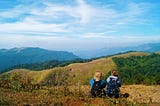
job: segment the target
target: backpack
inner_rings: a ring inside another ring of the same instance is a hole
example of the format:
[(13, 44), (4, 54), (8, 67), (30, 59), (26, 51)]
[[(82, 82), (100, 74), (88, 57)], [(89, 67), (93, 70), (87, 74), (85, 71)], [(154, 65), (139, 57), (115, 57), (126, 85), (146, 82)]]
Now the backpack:
[(100, 96), (102, 92), (101, 81), (102, 80), (98, 81), (95, 81), (95, 79), (92, 87), (91, 90), (91, 95), (95, 97), (96, 96)]
[(112, 97), (113, 95), (115, 98), (119, 97), (119, 91), (120, 93), (119, 87), (121, 86), (119, 82), (118, 83), (119, 79), (110, 78), (110, 80), (108, 84), (107, 91), (108, 96)]

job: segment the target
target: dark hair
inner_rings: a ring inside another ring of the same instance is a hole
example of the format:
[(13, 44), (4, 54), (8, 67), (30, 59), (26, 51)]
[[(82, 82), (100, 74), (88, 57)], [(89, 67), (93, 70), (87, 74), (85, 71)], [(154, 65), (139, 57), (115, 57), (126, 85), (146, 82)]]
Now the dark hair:
[(118, 72), (116, 70), (112, 70), (111, 74), (114, 76), (118, 76)]

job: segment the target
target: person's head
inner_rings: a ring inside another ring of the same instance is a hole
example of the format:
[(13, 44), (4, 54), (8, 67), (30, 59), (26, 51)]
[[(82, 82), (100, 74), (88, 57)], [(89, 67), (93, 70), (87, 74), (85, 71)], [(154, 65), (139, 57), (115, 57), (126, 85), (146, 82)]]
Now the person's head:
[(112, 70), (111, 75), (114, 76), (118, 76), (118, 72), (116, 70)]
[(97, 81), (101, 80), (102, 74), (100, 71), (96, 71), (94, 74), (94, 79)]

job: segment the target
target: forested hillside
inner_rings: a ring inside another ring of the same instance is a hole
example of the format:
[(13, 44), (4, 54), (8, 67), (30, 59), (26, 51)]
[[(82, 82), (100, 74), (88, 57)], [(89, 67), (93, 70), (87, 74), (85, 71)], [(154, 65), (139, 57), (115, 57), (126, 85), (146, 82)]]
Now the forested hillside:
[(117, 57), (113, 58), (113, 61), (116, 63), (118, 72), (119, 72), (119, 76), (125, 85), (126, 84), (160, 84), (160, 55), (158, 54), (150, 54), (152, 55), (144, 56), (132, 56), (127, 58)]
[(79, 59), (81, 58), (72, 60), (64, 61), (60, 61), (56, 60), (41, 62), (42, 63), (37, 63), (23, 64), (16, 65), (12, 67), (2, 71), (0, 73), (3, 73), (11, 70), (18, 69), (27, 69), (37, 71), (46, 70), (44, 69), (49, 69), (57, 67), (61, 67), (66, 66), (70, 64), (77, 63), (82, 63), (92, 61), (92, 59)]

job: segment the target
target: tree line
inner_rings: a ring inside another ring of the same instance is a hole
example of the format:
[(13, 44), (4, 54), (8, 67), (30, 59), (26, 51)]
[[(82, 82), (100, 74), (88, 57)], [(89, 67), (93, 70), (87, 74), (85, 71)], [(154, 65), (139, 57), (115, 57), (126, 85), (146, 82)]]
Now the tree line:
[(154, 84), (160, 84), (160, 55), (158, 54), (153, 53), (153, 54), (146, 56), (133, 56), (126, 58), (119, 58), (117, 57), (113, 58), (113, 61), (116, 63), (118, 72), (119, 72), (119, 76), (120, 78), (124, 84), (145, 84), (149, 85)]
[(49, 69), (57, 67), (61, 67), (66, 66), (73, 63), (83, 63), (88, 62), (94, 60), (92, 59), (83, 59), (79, 58), (77, 59), (65, 61), (51, 60), (53, 61), (47, 61), (39, 63), (34, 63), (22, 64), (16, 65), (12, 67), (5, 70), (2, 70), (0, 73), (0, 74), (14, 69), (27, 69), (37, 71), (48, 69)]

